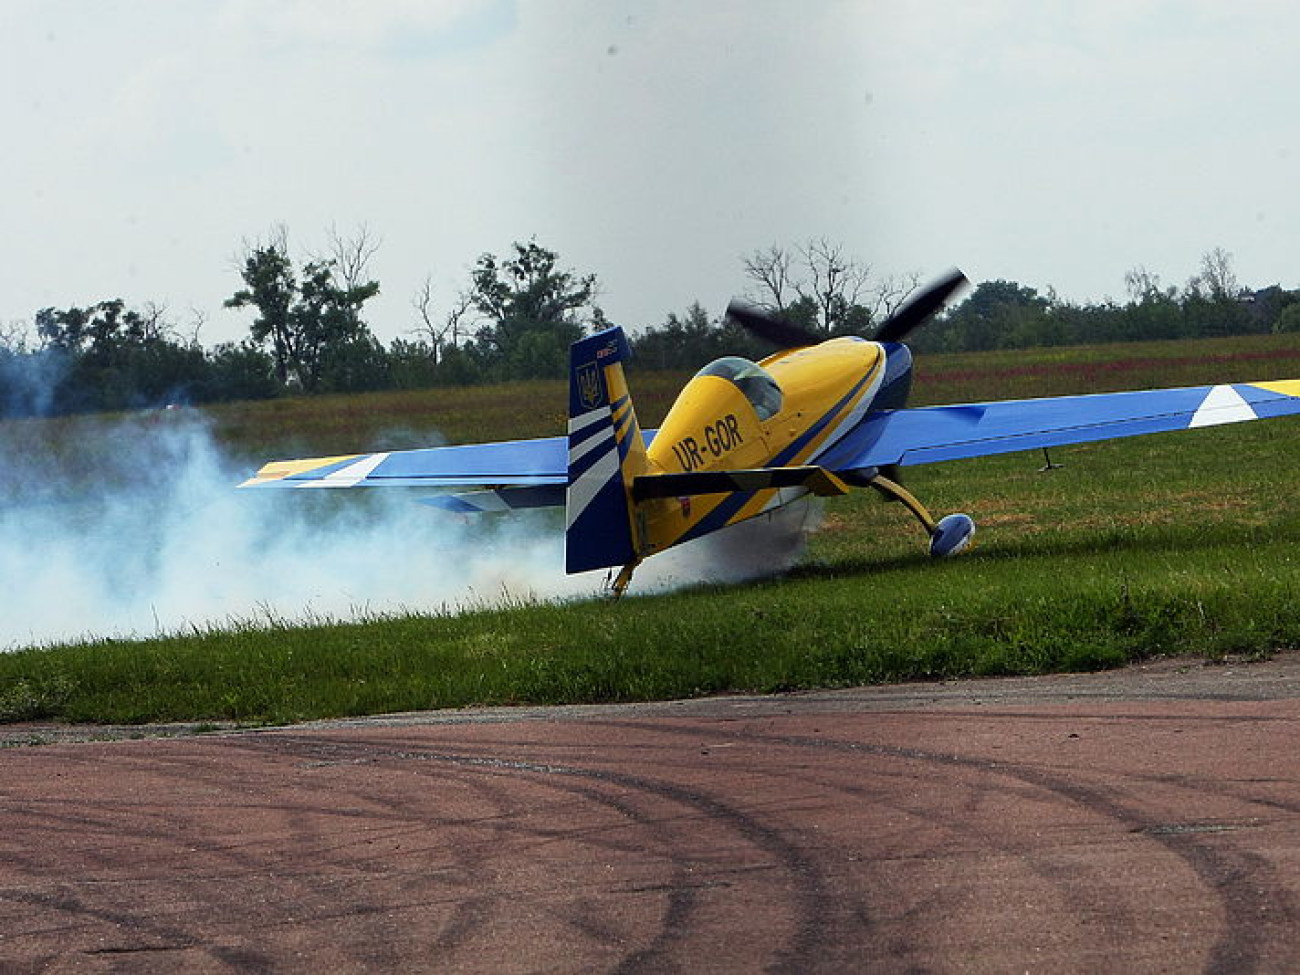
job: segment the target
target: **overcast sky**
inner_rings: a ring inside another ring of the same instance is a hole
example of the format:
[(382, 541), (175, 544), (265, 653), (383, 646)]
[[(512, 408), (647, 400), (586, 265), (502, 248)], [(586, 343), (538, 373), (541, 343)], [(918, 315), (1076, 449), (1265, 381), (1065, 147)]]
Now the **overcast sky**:
[(240, 285), (234, 262), (242, 244), (287, 224), (297, 259), (324, 248), (330, 225), (346, 236), (363, 223), (382, 244), (371, 265), (383, 295), (367, 306), (374, 331), (386, 340), (414, 327), (410, 298), (430, 273), (439, 310), (465, 285), (476, 256), (534, 236), (576, 271), (598, 275), (607, 316), (630, 327), (656, 323), (697, 299), (715, 313), (744, 286), (742, 255), (823, 235), (883, 274), (962, 267), (975, 280), (1006, 278), (1083, 301), (1124, 295), (1123, 273), (1139, 264), (1180, 285), (1212, 247), (1228, 250), (1243, 284), (1300, 286), (1300, 5), (1279, 1), (1078, 0), (693, 2), (681, 0), (0, 0), (0, 325), (31, 319), (34, 311), (121, 296), (130, 304), (165, 303), (180, 324), (203, 312), (205, 345), (245, 334), (250, 313), (220, 307)]

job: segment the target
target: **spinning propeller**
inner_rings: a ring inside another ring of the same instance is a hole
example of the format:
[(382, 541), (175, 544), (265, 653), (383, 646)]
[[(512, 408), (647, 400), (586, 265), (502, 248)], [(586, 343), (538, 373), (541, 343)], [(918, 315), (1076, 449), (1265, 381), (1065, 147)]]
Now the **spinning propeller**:
[[(954, 269), (916, 293), (883, 322), (872, 337), (877, 342), (902, 342), (913, 331), (940, 310), (955, 293), (968, 285), (968, 279), (960, 270)], [(725, 313), (753, 335), (781, 349), (790, 349), (819, 344), (824, 338), (786, 321), (767, 310), (740, 300), (732, 300)]]

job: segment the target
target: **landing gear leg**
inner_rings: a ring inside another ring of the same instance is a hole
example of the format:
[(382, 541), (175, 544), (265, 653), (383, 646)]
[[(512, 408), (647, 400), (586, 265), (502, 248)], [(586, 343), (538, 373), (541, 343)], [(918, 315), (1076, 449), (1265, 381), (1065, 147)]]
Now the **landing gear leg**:
[(611, 586), (609, 587), (614, 600), (618, 600), (623, 595), (631, 580), (633, 573), (640, 563), (641, 559), (636, 559), (623, 567)]
[(925, 528), (930, 537), (929, 551), (932, 556), (941, 557), (958, 554), (970, 544), (975, 528), (972, 518), (964, 514), (953, 514), (936, 521), (924, 505), (901, 485), (879, 474), (875, 474), (867, 480), (867, 484), (888, 499), (898, 501), (905, 505)]

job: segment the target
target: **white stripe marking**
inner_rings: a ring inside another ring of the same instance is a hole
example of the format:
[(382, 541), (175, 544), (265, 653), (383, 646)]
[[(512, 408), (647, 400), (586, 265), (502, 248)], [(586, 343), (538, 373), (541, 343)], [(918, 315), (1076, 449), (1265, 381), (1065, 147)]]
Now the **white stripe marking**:
[(1254, 420), (1258, 418), (1253, 409), (1231, 385), (1221, 385), (1213, 387), (1191, 419), (1189, 429), (1194, 428)]
[(568, 460), (570, 468), (594, 449), (612, 445), (615, 435), (612, 427), (593, 436), (576, 447), (571, 446), (568, 455)]
[(617, 451), (612, 449), (586, 472), (568, 486), (566, 494), (566, 529), (572, 527), (594, 499), (601, 489), (619, 474), (619, 461)]
[(589, 426), (606, 418), (610, 415), (610, 409), (607, 405), (570, 418), (568, 424), (568, 431), (571, 435), (584, 429)]
[(318, 480), (301, 482), (301, 487), (352, 487), (366, 478), (389, 457), (391, 452), (383, 452), (368, 455)]

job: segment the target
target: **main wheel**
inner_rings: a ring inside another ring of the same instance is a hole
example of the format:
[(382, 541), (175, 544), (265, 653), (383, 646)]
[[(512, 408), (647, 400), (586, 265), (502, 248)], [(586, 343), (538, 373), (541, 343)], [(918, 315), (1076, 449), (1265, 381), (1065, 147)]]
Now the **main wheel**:
[(935, 557), (945, 557), (955, 555), (967, 548), (971, 541), (975, 530), (974, 522), (968, 515), (959, 513), (949, 515), (939, 520), (931, 536), (929, 553)]

